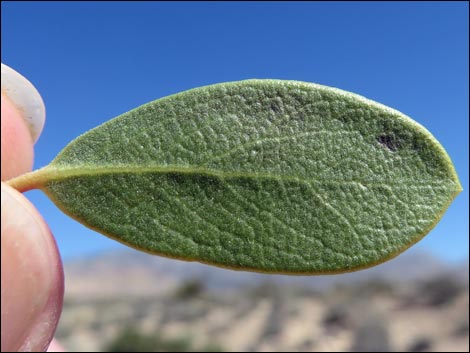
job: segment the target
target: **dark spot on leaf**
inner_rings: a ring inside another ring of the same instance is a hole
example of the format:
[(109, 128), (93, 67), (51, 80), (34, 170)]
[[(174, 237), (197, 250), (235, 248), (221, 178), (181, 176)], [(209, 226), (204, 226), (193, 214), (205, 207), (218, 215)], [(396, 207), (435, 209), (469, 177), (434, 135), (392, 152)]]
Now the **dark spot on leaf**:
[(393, 152), (397, 151), (399, 144), (395, 136), (387, 134), (382, 134), (377, 137), (377, 141), (383, 146), (387, 148), (389, 150)]
[(174, 184), (183, 184), (186, 180), (185, 176), (181, 174), (177, 173), (168, 173), (166, 176), (166, 178)]
[(222, 183), (222, 181), (219, 177), (206, 175), (200, 174), (202, 175), (195, 175), (191, 176), (192, 181), (198, 185), (203, 188), (208, 188), (213, 189), (221, 187)]
[(272, 101), (270, 106), (271, 110), (275, 113), (279, 113), (281, 110), (281, 108), (278, 102), (274, 101)]
[(423, 149), (422, 143), (416, 139), (414, 139), (411, 144), (411, 149), (415, 152), (421, 152)]
[(216, 188), (220, 187), (221, 183), (221, 179), (215, 176), (206, 175), (202, 174), (190, 174), (172, 173), (168, 173), (166, 177), (170, 181), (175, 185), (186, 186), (188, 187), (192, 185), (198, 185), (202, 188)]

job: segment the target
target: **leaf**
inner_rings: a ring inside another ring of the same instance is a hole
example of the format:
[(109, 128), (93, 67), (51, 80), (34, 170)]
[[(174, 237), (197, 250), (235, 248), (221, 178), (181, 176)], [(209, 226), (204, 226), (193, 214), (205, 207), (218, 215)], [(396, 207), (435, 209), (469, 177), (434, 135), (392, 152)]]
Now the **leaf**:
[(40, 188), (67, 214), (89, 227), (132, 247), (160, 255), (236, 269), (275, 273), (319, 274), (351, 271), (375, 265), (395, 256), (415, 243), (431, 230), (461, 189), (454, 167), (444, 149), (426, 129), (399, 112), (354, 94), (320, 85), (291, 81), (267, 80), (248, 80), (199, 88), (157, 100), (126, 113), (90, 131), (73, 141), (46, 167), (10, 182), (19, 189)]

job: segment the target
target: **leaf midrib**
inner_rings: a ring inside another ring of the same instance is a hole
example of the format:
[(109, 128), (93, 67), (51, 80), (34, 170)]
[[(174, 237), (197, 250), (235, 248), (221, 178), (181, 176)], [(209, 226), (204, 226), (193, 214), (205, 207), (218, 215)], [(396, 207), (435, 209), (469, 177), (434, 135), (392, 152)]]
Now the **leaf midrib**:
[(158, 174), (172, 174), (202, 176), (221, 180), (232, 179), (261, 179), (285, 182), (292, 182), (309, 185), (350, 185), (364, 189), (371, 187), (383, 187), (397, 189), (416, 187), (428, 188), (432, 186), (443, 185), (441, 179), (435, 181), (437, 185), (433, 185), (432, 180), (427, 180), (421, 184), (417, 184), (415, 179), (408, 179), (375, 181), (353, 180), (342, 180), (328, 179), (322, 180), (310, 179), (303, 177), (288, 175), (277, 175), (268, 173), (223, 171), (206, 168), (194, 167), (186, 167), (171, 165), (166, 166), (156, 165), (151, 166), (133, 165), (110, 166), (103, 165), (97, 166), (97, 165), (82, 167), (71, 167), (56, 165), (50, 165), (43, 168), (24, 175), (10, 181), (9, 185), (25, 192), (34, 188), (42, 188), (51, 182), (56, 182), (76, 177), (80, 177), (119, 174), (145, 174), (149, 173)]

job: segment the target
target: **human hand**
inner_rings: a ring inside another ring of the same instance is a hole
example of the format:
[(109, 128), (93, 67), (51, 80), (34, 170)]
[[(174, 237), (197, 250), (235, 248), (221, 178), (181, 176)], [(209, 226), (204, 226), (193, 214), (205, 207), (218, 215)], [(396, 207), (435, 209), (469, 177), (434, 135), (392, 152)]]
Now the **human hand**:
[[(54, 334), (62, 308), (63, 300), (63, 268), (54, 239), (47, 225), (36, 209), (22, 194), (2, 183), (1, 188), (1, 351), (44, 351), (48, 348)], [(45, 115), (43, 103), (37, 91), (26, 79), (2, 63), (1, 73), (2, 79), (1, 104), (1, 181), (7, 180), (31, 170), (33, 162), (33, 146), (42, 129)]]

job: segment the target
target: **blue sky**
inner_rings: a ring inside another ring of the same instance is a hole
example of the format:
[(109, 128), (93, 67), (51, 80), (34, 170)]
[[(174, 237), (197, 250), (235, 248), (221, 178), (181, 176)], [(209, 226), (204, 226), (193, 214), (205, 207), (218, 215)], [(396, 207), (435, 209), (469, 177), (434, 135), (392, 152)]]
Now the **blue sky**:
[[(28, 77), (40, 91), (46, 104), (47, 118), (45, 130), (36, 147), (35, 167), (47, 165), (67, 143), (80, 134), (122, 113), (154, 99), (191, 88), (214, 83), (252, 78), (272, 78), (308, 81), (336, 87), (357, 93), (397, 109), (410, 116), (429, 129), (444, 146), (453, 160), (464, 188), (436, 228), (413, 248), (430, 252), (450, 261), (462, 261), (468, 257), (469, 237), (468, 161), (469, 157), (469, 93), (468, 2), (462, 2), (346, 2), (200, 2), (19, 2), (3, 1), (1, 19), (2, 61)], [(65, 216), (39, 190), (26, 194), (42, 213), (56, 236), (60, 250), (65, 259), (105, 250), (123, 248), (119, 244), (95, 233)]]

